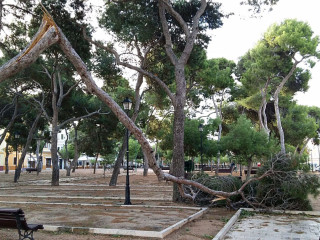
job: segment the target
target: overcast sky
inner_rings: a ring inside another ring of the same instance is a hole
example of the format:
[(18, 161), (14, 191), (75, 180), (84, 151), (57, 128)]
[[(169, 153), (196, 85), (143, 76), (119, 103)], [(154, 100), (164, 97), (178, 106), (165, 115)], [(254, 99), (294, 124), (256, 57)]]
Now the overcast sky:
[[(212, 40), (209, 46), (207, 54), (209, 58), (224, 57), (236, 61), (250, 49), (254, 47), (256, 43), (271, 24), (276, 23), (281, 23), (284, 19), (293, 18), (302, 21), (308, 22), (315, 34), (320, 35), (320, 16), (319, 12), (320, 2), (319, 0), (280, 0), (278, 4), (274, 6), (273, 11), (263, 13), (262, 17), (258, 18), (252, 18), (248, 17), (248, 12), (245, 8), (238, 5), (239, 1), (229, 0), (221, 0), (225, 10), (235, 12), (235, 15), (224, 20), (224, 25), (219, 29), (214, 30), (211, 34)], [(310, 88), (307, 93), (299, 93), (295, 98), (300, 105), (316, 106), (320, 107), (320, 62), (318, 62), (316, 66), (312, 70), (312, 78), (309, 83)]]

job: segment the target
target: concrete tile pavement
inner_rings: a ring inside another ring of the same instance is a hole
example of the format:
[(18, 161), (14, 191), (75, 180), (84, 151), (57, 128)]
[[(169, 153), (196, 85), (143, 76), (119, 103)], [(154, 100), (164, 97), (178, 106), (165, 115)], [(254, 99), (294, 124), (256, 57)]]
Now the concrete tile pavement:
[(314, 216), (302, 214), (297, 215), (285, 214), (263, 214), (257, 213), (253, 216), (252, 216), (238, 220), (222, 239), (229, 240), (299, 240), (320, 240), (320, 216)]

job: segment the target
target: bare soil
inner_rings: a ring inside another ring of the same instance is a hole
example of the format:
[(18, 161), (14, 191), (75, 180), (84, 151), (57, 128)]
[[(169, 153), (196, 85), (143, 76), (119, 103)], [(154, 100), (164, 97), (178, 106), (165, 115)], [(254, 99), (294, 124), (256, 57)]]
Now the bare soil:
[[(197, 210), (188, 208), (197, 206), (181, 203), (177, 204), (171, 201), (172, 187), (171, 183), (165, 182), (159, 182), (155, 175), (150, 172), (148, 177), (143, 177), (141, 172), (130, 173), (131, 199), (133, 206), (128, 208), (121, 206), (124, 201), (124, 192), (125, 176), (123, 172), (119, 177), (117, 187), (108, 187), (111, 172), (107, 173), (104, 179), (101, 168), (94, 176), (91, 169), (79, 169), (70, 177), (65, 177), (65, 171), (60, 172), (61, 181), (59, 187), (50, 187), (51, 172), (43, 172), (38, 176), (34, 173), (22, 173), (18, 183), (13, 183), (13, 171), (6, 175), (0, 172), (0, 207), (18, 207), (24, 210), (28, 223), (38, 223), (52, 225), (130, 229), (160, 231), (181, 220), (197, 212)], [(183, 240), (212, 239), (234, 213), (224, 208), (217, 208), (208, 210), (202, 217), (191, 222), (166, 237), (165, 240)], [(40, 231), (34, 233), (35, 239), (70, 240), (99, 239), (148, 239), (139, 237), (115, 236), (88, 234), (83, 232), (77, 233)], [(17, 239), (17, 230), (0, 229), (0, 240), (10, 240)], [(79, 204), (97, 204), (97, 206), (84, 206)], [(175, 206), (186, 207), (183, 209), (175, 208)]]
[[(154, 174), (150, 171), (148, 177), (143, 177), (141, 171), (130, 173), (131, 199), (133, 207), (128, 208), (119, 206), (124, 203), (124, 194), (125, 176), (122, 172), (118, 180), (118, 185), (114, 187), (107, 186), (112, 172), (107, 172), (105, 179), (100, 168), (94, 176), (91, 169), (79, 169), (69, 177), (65, 177), (65, 171), (60, 171), (60, 186), (54, 187), (50, 186), (51, 172), (43, 172), (38, 176), (34, 173), (22, 173), (18, 183), (13, 183), (13, 171), (6, 175), (0, 171), (0, 207), (18, 207), (24, 210), (28, 223), (37, 223), (55, 225), (114, 228), (159, 231), (196, 212), (191, 209), (165, 208), (170, 206), (191, 207), (198, 207), (193, 205), (182, 203), (177, 204), (171, 201), (172, 185), (168, 182), (159, 182)], [(201, 217), (185, 225), (165, 238), (165, 240), (189, 240), (212, 239), (235, 213), (224, 208), (211, 208)], [(77, 233), (59, 232), (47, 232), (41, 230), (33, 234), (36, 240), (100, 240), (117, 239), (124, 240), (149, 239), (138, 237), (116, 236), (89, 234), (82, 232)], [(0, 229), (0, 240), (16, 240), (18, 236), (17, 230), (5, 229)], [(310, 197), (314, 211), (320, 211), (320, 197), (314, 198)], [(78, 204), (97, 204), (97, 206), (84, 206)], [(156, 206), (157, 208), (149, 208), (145, 206)]]

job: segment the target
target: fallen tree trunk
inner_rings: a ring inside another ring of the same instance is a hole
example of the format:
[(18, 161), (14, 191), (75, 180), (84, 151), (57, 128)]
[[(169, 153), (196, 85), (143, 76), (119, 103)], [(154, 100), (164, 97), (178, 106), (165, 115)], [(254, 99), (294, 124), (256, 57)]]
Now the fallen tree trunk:
[(50, 22), (48, 18), (44, 17), (41, 26), (29, 45), (19, 54), (2, 66), (0, 68), (0, 82), (1, 82), (19, 72), (23, 69), (29, 66), (36, 61), (38, 57), (41, 53), (59, 40), (55, 26)]
[(178, 185), (182, 196), (189, 199), (193, 199), (195, 197), (183, 191), (183, 185), (192, 186), (211, 195), (227, 198), (239, 194), (246, 200), (243, 193), (245, 186), (252, 181), (260, 179), (271, 173), (267, 172), (258, 178), (253, 178), (246, 182), (241, 188), (236, 191), (230, 192), (217, 191), (209, 188), (197, 182), (186, 179), (182, 177), (177, 177), (163, 172), (162, 169), (157, 166), (155, 157), (151, 146), (141, 131), (122, 109), (110, 96), (110, 95), (97, 86), (86, 66), (80, 57), (72, 47), (70, 43), (63, 33), (60, 28), (55, 25), (50, 16), (44, 17), (44, 18), (39, 30), (32, 42), (25, 50), (0, 68), (0, 82), (1, 82), (25, 68), (35, 61), (42, 52), (53, 44), (58, 42), (62, 50), (73, 65), (85, 84), (88, 91), (95, 95), (110, 108), (119, 120), (134, 135), (139, 142), (149, 162), (149, 166), (156, 174), (159, 180), (163, 180), (170, 181)]

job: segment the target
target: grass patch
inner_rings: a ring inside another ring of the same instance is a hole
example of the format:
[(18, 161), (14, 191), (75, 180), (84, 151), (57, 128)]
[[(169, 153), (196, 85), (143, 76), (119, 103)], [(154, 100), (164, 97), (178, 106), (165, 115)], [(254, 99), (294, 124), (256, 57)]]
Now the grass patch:
[(231, 218), (225, 217), (221, 217), (221, 219), (220, 220), (225, 223), (227, 223), (230, 219)]
[(242, 210), (239, 217), (241, 219), (253, 216), (257, 213), (254, 212), (245, 210)]
[(205, 234), (202, 236), (207, 239), (213, 239), (214, 236), (209, 235)]

